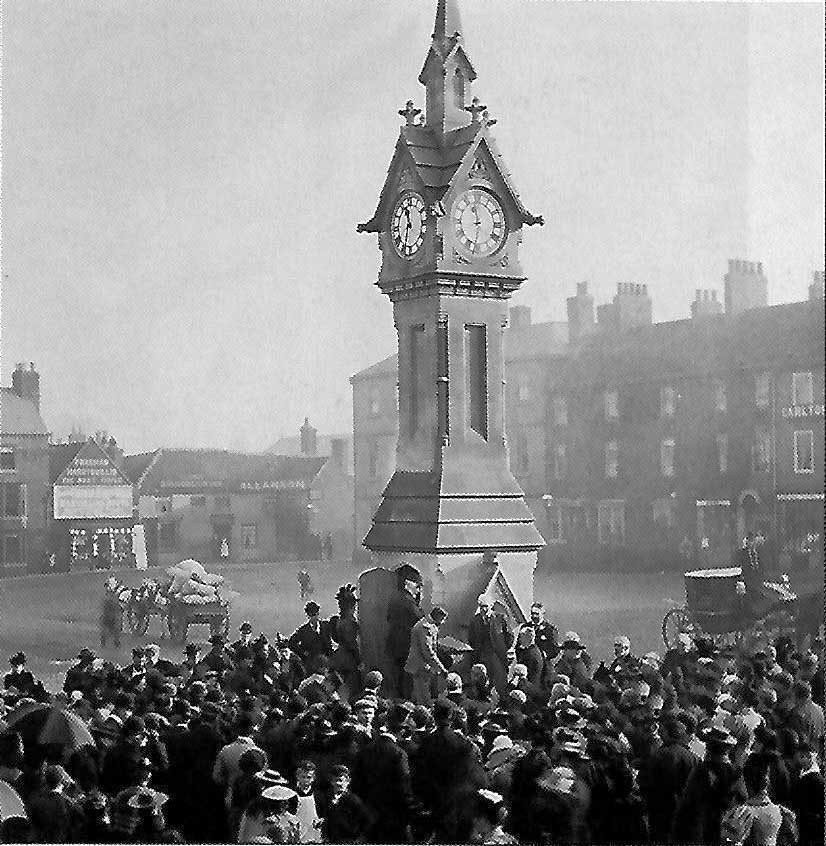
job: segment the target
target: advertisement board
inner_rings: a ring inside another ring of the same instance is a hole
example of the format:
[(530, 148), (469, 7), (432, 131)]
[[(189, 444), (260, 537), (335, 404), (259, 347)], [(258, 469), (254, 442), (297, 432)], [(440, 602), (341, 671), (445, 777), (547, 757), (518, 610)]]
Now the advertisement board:
[(133, 490), (131, 486), (123, 485), (55, 485), (54, 490), (54, 519), (63, 519), (131, 518), (133, 513)]

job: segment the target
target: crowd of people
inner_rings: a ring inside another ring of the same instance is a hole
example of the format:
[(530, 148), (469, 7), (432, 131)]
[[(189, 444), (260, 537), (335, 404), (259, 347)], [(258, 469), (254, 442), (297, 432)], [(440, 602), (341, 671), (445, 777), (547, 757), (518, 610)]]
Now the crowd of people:
[(21, 798), (25, 811), (3, 821), (2, 839), (30, 842), (253, 843), (691, 843), (762, 846), (823, 843), (824, 681), (820, 638), (800, 642), (793, 633), (757, 631), (731, 647), (683, 634), (671, 650), (637, 656), (627, 636), (616, 637), (613, 657), (596, 665), (577, 632), (558, 633), (537, 603), (530, 610), (530, 620), (514, 627), (487, 594), (481, 596), (467, 632), (471, 651), (462, 657), (441, 647), (438, 632), (448, 614), (440, 607), (423, 614), (415, 579), (407, 579), (388, 609), (387, 672), (363, 665), (355, 589), (347, 584), (337, 594), (339, 613), (325, 621), (317, 602), (306, 603), (307, 621), (289, 637), (256, 635), (245, 621), (234, 643), (214, 634), (205, 648), (189, 643), (179, 661), (164, 660), (156, 644), (133, 648), (131, 662), (120, 668), (83, 648), (60, 691), (49, 693), (27, 669), (23, 653), (12, 656), (0, 716), (0, 778)]

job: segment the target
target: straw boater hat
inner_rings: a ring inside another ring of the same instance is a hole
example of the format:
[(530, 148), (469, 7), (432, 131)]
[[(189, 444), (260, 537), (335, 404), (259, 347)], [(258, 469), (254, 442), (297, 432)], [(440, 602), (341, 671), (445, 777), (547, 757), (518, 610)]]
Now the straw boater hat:
[(268, 787), (262, 791), (262, 798), (274, 801), (286, 801), (291, 799), (297, 795), (296, 791), (292, 789), (287, 785), (278, 784)]
[(569, 631), (564, 634), (561, 646), (563, 649), (568, 648), (575, 648), (580, 650), (584, 650), (585, 646), (580, 637), (575, 631)]
[(288, 786), (287, 780), (277, 771), (273, 769), (267, 769), (263, 771), (256, 773), (254, 777), (256, 780), (268, 786)]
[(168, 797), (164, 794), (148, 788), (143, 788), (128, 799), (127, 803), (130, 808), (141, 810), (158, 810), (168, 801)]

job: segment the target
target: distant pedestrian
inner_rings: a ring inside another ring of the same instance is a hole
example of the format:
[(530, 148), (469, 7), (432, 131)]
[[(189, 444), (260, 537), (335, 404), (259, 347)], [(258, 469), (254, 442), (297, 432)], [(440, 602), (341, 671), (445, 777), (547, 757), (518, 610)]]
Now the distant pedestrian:
[(120, 638), (122, 631), (122, 609), (116, 592), (118, 583), (113, 578), (108, 580), (105, 585), (105, 591), (102, 603), (100, 619), (100, 643), (102, 648), (106, 646), (108, 641), (113, 641), (115, 648), (120, 648)]
[(313, 587), (311, 575), (306, 568), (302, 568), (297, 575), (297, 580), (299, 587), (300, 599), (303, 601), (312, 595), (313, 591)]
[(220, 548), (220, 557), (222, 562), (226, 562), (229, 557), (229, 544), (228, 540), (225, 536), (221, 541)]

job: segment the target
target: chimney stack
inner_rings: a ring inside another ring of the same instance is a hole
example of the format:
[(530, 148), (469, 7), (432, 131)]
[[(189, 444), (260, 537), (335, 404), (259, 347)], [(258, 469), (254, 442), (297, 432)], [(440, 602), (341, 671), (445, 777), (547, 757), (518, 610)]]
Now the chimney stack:
[(714, 315), (722, 314), (723, 310), (723, 304), (717, 299), (717, 291), (713, 289), (697, 289), (695, 292), (695, 298), (690, 307), (692, 319), (697, 318)]
[(509, 325), (511, 329), (519, 329), (527, 327), (531, 325), (531, 309), (527, 306), (514, 306), (509, 309)]
[(18, 363), (12, 375), (12, 390), (21, 398), (26, 399), (34, 403), (38, 411), (40, 410), (40, 375), (36, 370), (33, 362), (31, 362), (28, 370), (24, 363)]
[(811, 283), (808, 290), (809, 296), (809, 301), (824, 300), (824, 271), (814, 271), (812, 275), (812, 285)]
[(755, 262), (731, 258), (728, 262), (728, 271), (724, 277), (725, 314), (736, 314), (750, 309), (767, 307), (767, 300), (768, 280), (764, 273), (761, 262)]
[(648, 293), (647, 284), (633, 283), (618, 283), (617, 292), (611, 304), (602, 305), (598, 307), (598, 321), (610, 328), (621, 331), (642, 326), (651, 325), (653, 321), (653, 307), (652, 300)]
[(343, 438), (333, 438), (331, 441), (331, 459), (335, 465), (346, 472), (347, 468), (346, 454), (347, 448), (347, 439)]
[(309, 424), (308, 418), (305, 417), (304, 423), (300, 429), (300, 446), (301, 454), (307, 456), (315, 456), (317, 453), (317, 430)]
[(574, 343), (581, 338), (592, 333), (596, 327), (594, 316), (594, 301), (588, 290), (588, 281), (577, 283), (575, 296), (567, 298), (566, 302), (567, 308), (569, 342)]

